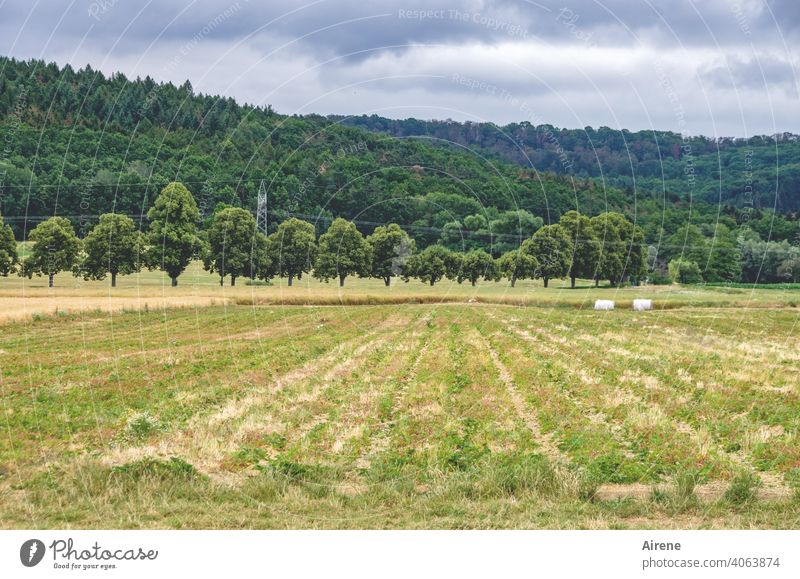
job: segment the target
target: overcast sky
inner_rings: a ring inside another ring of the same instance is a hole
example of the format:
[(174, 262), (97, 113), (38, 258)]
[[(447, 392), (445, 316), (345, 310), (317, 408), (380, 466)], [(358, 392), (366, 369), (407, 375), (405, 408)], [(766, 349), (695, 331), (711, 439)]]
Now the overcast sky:
[(181, 82), (189, 78), (196, 91), (227, 95), (255, 104), (270, 104), (280, 113), (371, 114), (386, 116), (506, 122), (525, 121), (574, 128), (605, 126), (635, 130), (652, 128), (715, 136), (746, 136), (787, 131), (800, 132), (800, 115), (795, 48), (800, 34), (800, 0), (482, 0), (444, 1), (322, 0), (293, 2), (282, 0), (187, 1), (99, 0), (0, 0), (0, 53), (21, 58), (42, 58), (81, 67), (88, 63), (103, 71)]

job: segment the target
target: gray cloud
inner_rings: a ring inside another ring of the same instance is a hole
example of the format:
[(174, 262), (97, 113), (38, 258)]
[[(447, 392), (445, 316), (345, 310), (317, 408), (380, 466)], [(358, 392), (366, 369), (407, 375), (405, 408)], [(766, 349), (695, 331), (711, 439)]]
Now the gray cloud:
[[(602, 0), (463, 0), (434, 3), (425, 0), (223, 1), (200, 0), (176, 1), (85, 0), (30, 3), (8, 0), (0, 5), (0, 52), (23, 58), (39, 57), (79, 67), (89, 63), (100, 70), (181, 82), (188, 77), (199, 91), (230, 95), (249, 102), (274, 105), (281, 112), (358, 113), (375, 111), (390, 116), (471, 118), (503, 122), (527, 120), (571, 127), (606, 125), (637, 129), (650, 127), (728, 135), (800, 129), (796, 117), (795, 58), (789, 51), (800, 28), (800, 10), (793, 0)], [(764, 110), (765, 94), (773, 109)], [(684, 112), (675, 114), (676, 100)]]
[(797, 98), (797, 80), (792, 63), (780, 57), (770, 54), (764, 54), (748, 59), (744, 59), (736, 56), (729, 58), (723, 63), (712, 65), (701, 73), (704, 77), (708, 78), (715, 87), (724, 90), (749, 89), (757, 91), (767, 91), (771, 89), (780, 88), (793, 98)]

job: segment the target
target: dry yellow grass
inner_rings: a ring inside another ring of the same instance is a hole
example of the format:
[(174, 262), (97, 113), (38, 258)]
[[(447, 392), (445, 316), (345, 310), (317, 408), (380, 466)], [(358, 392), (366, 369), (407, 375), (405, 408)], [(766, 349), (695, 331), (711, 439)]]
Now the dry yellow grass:
[(47, 288), (47, 279), (40, 277), (29, 279), (16, 277), (0, 278), (0, 323), (60, 312), (119, 311), (129, 309), (153, 309), (233, 304), (240, 305), (362, 305), (480, 303), (515, 306), (591, 308), (595, 299), (611, 299), (616, 301), (618, 309), (629, 309), (635, 298), (651, 298), (657, 310), (681, 307), (716, 307), (783, 308), (800, 301), (800, 290), (739, 289), (665, 286), (594, 288), (592, 283), (586, 282), (571, 290), (565, 280), (553, 280), (548, 288), (544, 288), (540, 280), (522, 280), (513, 288), (506, 282), (480, 282), (475, 286), (444, 280), (432, 287), (416, 280), (407, 283), (397, 280), (388, 288), (378, 279), (348, 278), (343, 289), (335, 283), (323, 283), (307, 275), (288, 288), (285, 279), (274, 279), (271, 285), (247, 285), (247, 280), (239, 280), (237, 287), (219, 286), (219, 278), (204, 271), (196, 261), (180, 276), (178, 287), (171, 287), (169, 279), (160, 272), (144, 272), (119, 278), (117, 288), (111, 288), (108, 281), (85, 281), (65, 272), (56, 276), (54, 288)]

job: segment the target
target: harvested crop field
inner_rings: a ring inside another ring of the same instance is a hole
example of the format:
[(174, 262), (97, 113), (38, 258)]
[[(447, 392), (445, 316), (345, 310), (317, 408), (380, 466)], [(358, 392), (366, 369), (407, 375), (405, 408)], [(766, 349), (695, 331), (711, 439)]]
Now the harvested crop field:
[(800, 522), (800, 391), (800, 341), (797, 312), (790, 308), (750, 310), (714, 307), (646, 312), (598, 312), (569, 308), (522, 308), (475, 303), (468, 305), (396, 305), (341, 307), (232, 305), (156, 311), (66, 314), (6, 324), (0, 342), (3, 435), (0, 439), (0, 521), (3, 527), (204, 528), (796, 528)]

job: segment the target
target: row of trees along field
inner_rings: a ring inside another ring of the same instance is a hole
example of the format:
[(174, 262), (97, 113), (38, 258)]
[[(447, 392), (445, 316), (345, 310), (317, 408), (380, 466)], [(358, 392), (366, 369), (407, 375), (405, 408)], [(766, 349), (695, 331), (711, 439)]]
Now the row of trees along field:
[(442, 240), (417, 252), (415, 240), (396, 223), (378, 227), (365, 237), (352, 222), (338, 217), (318, 238), (314, 224), (292, 217), (284, 220), (270, 236), (259, 231), (253, 214), (242, 208), (220, 205), (203, 228), (195, 197), (182, 183), (172, 182), (163, 189), (148, 212), (149, 228), (142, 232), (127, 215), (105, 213), (81, 241), (67, 218), (55, 216), (39, 224), (28, 234), (33, 249), (23, 261), (18, 258), (14, 235), (7, 225), (0, 226), (0, 274), (47, 275), (52, 287), (54, 274), (71, 270), (76, 276), (99, 280), (109, 276), (114, 287), (118, 275), (139, 272), (143, 267), (163, 270), (176, 286), (178, 278), (193, 259), (202, 259), (205, 269), (220, 276), (220, 284), (228, 275), (233, 286), (239, 277), (264, 280), (285, 276), (289, 283), (307, 273), (325, 282), (336, 278), (342, 286), (348, 276), (375, 277), (390, 285), (391, 277), (416, 278), (431, 285), (445, 278), (461, 282), (508, 279), (513, 287), (518, 279), (541, 278), (546, 288), (550, 280), (569, 277), (573, 288), (577, 279), (608, 280), (612, 285), (649, 278), (653, 281), (700, 282), (707, 278), (729, 280), (795, 281), (800, 273), (800, 249), (787, 243), (762, 242), (757, 235), (732, 241), (728, 234), (718, 234), (716, 245), (709, 245), (704, 234), (691, 225), (679, 230), (665, 247), (682, 247), (669, 262), (666, 271), (659, 271), (658, 248), (646, 244), (644, 231), (619, 213), (607, 212), (591, 217), (572, 211), (564, 213), (557, 224), (520, 224), (521, 228), (532, 227), (536, 230), (515, 247), (504, 241), (488, 247), (476, 247), (473, 240), (462, 238), (462, 252), (447, 246), (455, 242), (455, 231), (444, 230)]
[(432, 285), (446, 277), (461, 282), (507, 278), (513, 286), (518, 279), (541, 278), (546, 286), (550, 279), (567, 277), (603, 279), (615, 283), (644, 276), (647, 270), (647, 251), (642, 230), (617, 213), (605, 213), (590, 219), (573, 211), (564, 214), (558, 224), (541, 226), (518, 246), (495, 258), (487, 249), (473, 248), (463, 253), (436, 243), (417, 253), (414, 240), (397, 224), (376, 227), (366, 238), (352, 222), (338, 217), (318, 239), (313, 224), (296, 218), (287, 218), (268, 236), (259, 231), (254, 216), (243, 208), (220, 206), (205, 229), (199, 228), (200, 216), (193, 194), (183, 185), (174, 181), (164, 188), (148, 212), (149, 228), (142, 233), (128, 216), (106, 213), (81, 241), (69, 220), (56, 216), (37, 225), (28, 236), (33, 248), (25, 259), (19, 261), (13, 234), (6, 224), (0, 230), (0, 273), (7, 275), (15, 270), (22, 276), (47, 275), (52, 287), (55, 274), (67, 270), (88, 280), (109, 277), (114, 287), (118, 275), (135, 273), (144, 267), (163, 270), (176, 286), (178, 278), (193, 259), (201, 258), (206, 270), (219, 274), (221, 283), (228, 275), (233, 286), (239, 277), (267, 280), (277, 276), (288, 278), (288, 284), (308, 273), (325, 282), (336, 278), (342, 286), (349, 275), (380, 278), (388, 287), (392, 277), (415, 278)]

